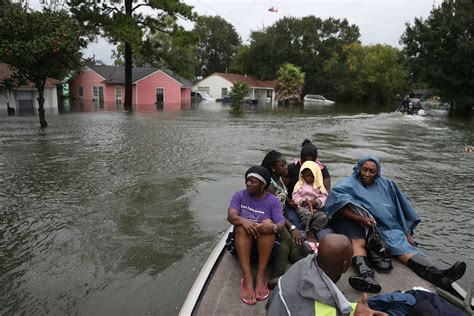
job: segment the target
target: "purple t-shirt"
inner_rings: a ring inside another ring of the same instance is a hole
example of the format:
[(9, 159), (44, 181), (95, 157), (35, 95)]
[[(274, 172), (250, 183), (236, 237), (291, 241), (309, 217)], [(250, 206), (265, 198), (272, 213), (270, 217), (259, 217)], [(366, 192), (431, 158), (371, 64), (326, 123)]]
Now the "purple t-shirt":
[(273, 195), (267, 192), (267, 193), (263, 198), (257, 199), (249, 195), (247, 190), (245, 189), (234, 193), (230, 203), (229, 208), (233, 208), (237, 210), (240, 217), (248, 219), (258, 223), (265, 219), (271, 219), (276, 224), (283, 224), (286, 222), (282, 212), (282, 207), (280, 201)]

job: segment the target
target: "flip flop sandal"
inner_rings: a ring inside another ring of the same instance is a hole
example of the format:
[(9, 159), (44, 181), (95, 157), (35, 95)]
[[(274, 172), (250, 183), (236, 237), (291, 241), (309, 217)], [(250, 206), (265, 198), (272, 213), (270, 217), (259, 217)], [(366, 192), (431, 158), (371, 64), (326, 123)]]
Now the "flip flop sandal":
[[(268, 298), (269, 294), (270, 294), (270, 290), (269, 290), (267, 282), (265, 280), (264, 286), (260, 288), (256, 288), (256, 297), (257, 301), (262, 301)], [(266, 293), (262, 296), (258, 296), (257, 292), (258, 293), (260, 293), (263, 289), (265, 292)]]
[(241, 279), (240, 286), (240, 297), (243, 302), (249, 305), (255, 305), (256, 303), (256, 301), (249, 300), (244, 297), (251, 297), (249, 291), (244, 288), (244, 279)]

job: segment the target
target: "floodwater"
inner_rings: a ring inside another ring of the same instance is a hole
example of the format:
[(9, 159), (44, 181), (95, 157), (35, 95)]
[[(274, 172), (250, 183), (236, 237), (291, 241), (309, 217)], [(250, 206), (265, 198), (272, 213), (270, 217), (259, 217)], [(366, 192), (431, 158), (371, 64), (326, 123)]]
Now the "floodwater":
[(94, 112), (46, 115), (50, 127), (43, 131), (39, 129), (38, 117), (0, 117), (0, 314), (68, 314), (91, 315), (148, 314), (156, 315), (176, 314), (201, 267), (223, 231), (227, 228), (226, 211), (232, 193), (244, 187), (243, 174), (250, 165), (259, 164), (267, 151), (275, 149), (283, 153), (289, 161), (297, 157), (304, 138), (309, 138), (318, 146), (320, 159), (328, 166), (334, 182), (351, 173), (353, 164), (364, 154), (374, 154), (382, 159), (382, 173), (394, 179), (408, 196), (423, 219), (415, 233), (421, 248), (437, 259), (449, 262), (462, 258), (469, 264), (463, 285), (474, 280), (473, 228), (474, 204), (474, 154), (464, 152), (465, 145), (474, 145), (474, 121), (441, 117), (419, 117), (388, 113), (388, 108), (373, 106), (339, 105), (307, 110), (250, 108), (240, 117), (230, 116), (228, 108), (212, 102), (202, 103), (186, 111), (146, 113)]

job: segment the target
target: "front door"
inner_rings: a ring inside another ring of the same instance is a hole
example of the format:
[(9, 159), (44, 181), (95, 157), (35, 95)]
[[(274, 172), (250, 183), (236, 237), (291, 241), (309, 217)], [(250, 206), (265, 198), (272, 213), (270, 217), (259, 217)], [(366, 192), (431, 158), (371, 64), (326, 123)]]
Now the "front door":
[(103, 87), (101, 86), (93, 86), (93, 102), (96, 109), (104, 109), (104, 94)]
[(157, 110), (162, 110), (164, 106), (164, 89), (162, 88), (157, 88), (156, 91), (156, 104)]
[(104, 90), (103, 86), (99, 86), (99, 109), (104, 109)]

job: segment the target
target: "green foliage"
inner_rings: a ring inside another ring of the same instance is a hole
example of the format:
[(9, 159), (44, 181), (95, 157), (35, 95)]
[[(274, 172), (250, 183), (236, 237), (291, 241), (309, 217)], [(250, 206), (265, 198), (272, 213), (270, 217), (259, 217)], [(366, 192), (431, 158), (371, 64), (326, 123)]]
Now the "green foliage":
[(300, 68), (293, 65), (289, 63), (284, 63), (279, 69), (277, 73), (276, 99), (278, 102), (297, 101), (301, 101), (301, 95), (302, 89), (304, 85), (305, 79), (305, 74), (301, 72)]
[[(201, 16), (197, 18), (195, 28), (191, 31), (186, 31), (181, 27), (176, 26), (175, 21), (167, 18), (167, 24), (162, 24), (162, 30), (167, 31), (153, 34), (147, 34), (145, 40), (135, 43), (133, 46), (135, 53), (134, 65), (144, 67), (166, 67), (185, 77), (193, 78), (200, 74), (204, 76), (216, 72), (223, 72), (229, 68), (240, 45), (240, 39), (234, 27), (219, 16)], [(124, 45), (119, 45), (115, 57), (115, 64), (124, 64)]]
[(197, 35), (198, 39), (197, 51), (198, 63), (197, 75), (206, 76), (215, 72), (225, 72), (230, 65), (238, 49), (241, 44), (241, 40), (232, 24), (229, 23), (219, 16), (199, 16), (194, 29)]
[[(167, 68), (186, 78), (192, 78), (196, 77), (197, 61), (195, 46), (197, 42), (197, 38), (195, 32), (185, 31), (181, 26), (175, 26), (169, 33), (159, 32), (153, 34), (149, 34), (145, 40), (138, 45), (134, 47), (135, 50), (133, 62), (133, 67), (150, 67)], [(119, 44), (114, 54), (115, 64), (122, 66), (124, 65), (124, 44)]]
[[(102, 35), (108, 38), (115, 43), (122, 43), (124, 47), (125, 81), (125, 89), (124, 108), (131, 110), (132, 100), (132, 60), (133, 50), (140, 46), (145, 35), (160, 32), (169, 32), (170, 25), (176, 25), (177, 18), (194, 19), (195, 15), (192, 11), (192, 7), (178, 0), (125, 0), (121, 1), (115, 0), (92, 1), (88, 0), (67, 0), (68, 5), (76, 18), (84, 24), (91, 34)], [(148, 9), (148, 14), (143, 13), (145, 8)]]
[(235, 82), (231, 90), (230, 96), (232, 97), (232, 107), (230, 112), (233, 114), (241, 114), (243, 113), (242, 104), (244, 97), (248, 95), (249, 91), (249, 87), (247, 83), (239, 82)]
[(441, 93), (445, 97), (449, 97), (457, 102), (466, 104), (474, 102), (474, 6), (471, 0), (445, 0), (439, 6), (433, 9), (427, 19), (416, 18), (412, 24), (407, 24), (406, 29), (400, 40), (403, 45), (403, 52), (407, 57), (411, 72), (413, 82), (424, 82)]
[[(115, 43), (128, 43), (132, 45), (138, 46), (146, 33), (153, 33), (161, 31), (168, 32), (170, 25), (175, 23), (178, 16), (190, 19), (194, 19), (194, 14), (191, 7), (178, 0), (156, 0), (152, 1), (130, 0), (119, 1), (113, 0), (98, 1), (78, 0), (68, 0), (67, 2), (71, 11), (79, 21), (82, 21), (84, 25), (92, 34), (103, 35)], [(147, 8), (153, 10), (152, 14), (144, 14), (140, 8)]]
[(245, 63), (248, 67), (247, 72), (261, 79), (270, 80), (274, 79), (280, 66), (285, 63), (290, 63), (300, 68), (306, 74), (304, 92), (323, 93), (330, 95), (334, 92), (334, 83), (340, 79), (331, 76), (331, 74), (325, 73), (323, 66), (326, 61), (332, 57), (334, 53), (340, 55), (344, 46), (358, 41), (360, 34), (357, 26), (349, 24), (347, 20), (342, 20), (331, 18), (324, 20), (314, 16), (307, 16), (302, 18), (284, 17), (271, 26), (263, 30), (251, 33), (250, 52), (246, 55)]
[(243, 74), (250, 73), (249, 68), (247, 62), (249, 59), (250, 47), (247, 45), (243, 45), (238, 48), (233, 60), (228, 70), (231, 73)]
[[(407, 71), (403, 64), (403, 57), (397, 49), (386, 45), (378, 45), (363, 47), (358, 40), (360, 34), (357, 26), (349, 24), (347, 20), (330, 18), (325, 20), (312, 16), (300, 18), (285, 17), (266, 29), (252, 33), (250, 47), (238, 53), (239, 60), (234, 63), (236, 69), (265, 80), (271, 80), (276, 78), (280, 65), (289, 63), (299, 68), (304, 74), (304, 85), (302, 91), (294, 87), (292, 92), (282, 90), (279, 94), (278, 100), (299, 99), (301, 92), (323, 94), (328, 97), (340, 100), (366, 102), (387, 102), (396, 94), (405, 92), (407, 88), (406, 80)], [(291, 86), (280, 79), (279, 90)]]
[(350, 100), (360, 102), (374, 102), (385, 103), (391, 100), (397, 94), (402, 94), (408, 89), (407, 82), (408, 71), (404, 65), (402, 56), (399, 50), (388, 45), (383, 45), (379, 44), (371, 46), (362, 46), (358, 43), (354, 43), (349, 45), (344, 46), (341, 54), (334, 53), (333, 56), (324, 63), (324, 72), (340, 79), (334, 83), (334, 87), (338, 94), (340, 100)]
[(29, 82), (34, 83), (40, 95), (39, 106), (40, 122), (42, 127), (48, 126), (44, 117), (43, 103), (44, 105), (43, 92), (47, 77), (62, 79), (71, 71), (79, 68), (82, 55), (80, 50), (86, 46), (85, 40), (81, 36), (84, 30), (64, 11), (53, 11), (46, 8), (43, 12), (37, 11), (29, 11), (19, 4), (0, 5), (0, 60), (14, 67), (14, 74), (10, 81), (19, 85)]

